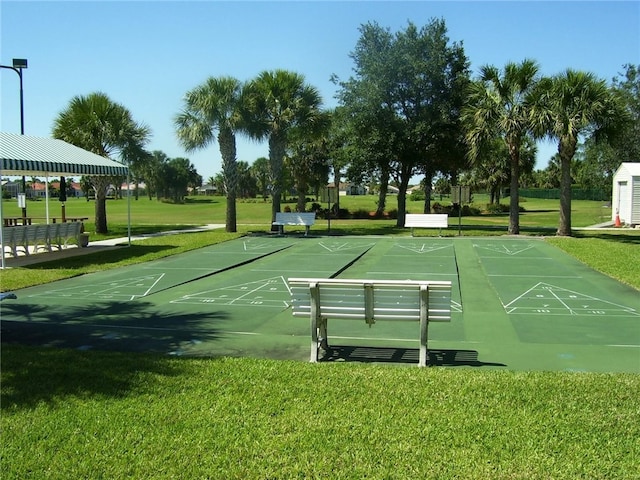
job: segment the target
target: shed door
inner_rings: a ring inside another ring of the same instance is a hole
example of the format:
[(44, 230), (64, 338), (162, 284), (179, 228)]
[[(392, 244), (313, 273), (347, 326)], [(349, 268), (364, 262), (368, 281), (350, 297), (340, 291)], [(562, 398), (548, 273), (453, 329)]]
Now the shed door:
[(628, 189), (628, 185), (627, 181), (618, 181), (618, 204), (616, 207), (619, 216), (622, 222), (629, 223), (630, 217), (630, 211), (631, 203), (629, 200)]
[(632, 196), (631, 207), (632, 211), (630, 216), (631, 218), (631, 223), (635, 225), (640, 225), (640, 176), (636, 176), (632, 178)]

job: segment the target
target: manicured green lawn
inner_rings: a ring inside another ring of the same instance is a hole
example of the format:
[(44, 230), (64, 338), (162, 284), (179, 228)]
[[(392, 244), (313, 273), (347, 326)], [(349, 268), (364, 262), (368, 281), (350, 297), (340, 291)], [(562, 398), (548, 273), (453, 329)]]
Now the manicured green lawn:
[[(226, 198), (217, 196), (188, 197), (186, 204), (165, 203), (143, 197), (138, 200), (132, 199), (130, 203), (125, 199), (107, 200), (107, 216), (109, 229), (113, 235), (119, 236), (126, 232), (127, 219), (130, 214), (134, 234), (148, 232), (149, 228), (157, 229), (174, 227), (177, 225), (188, 226), (225, 222)], [(527, 227), (557, 228), (559, 213), (559, 201), (555, 200), (523, 198), (521, 204), (525, 209), (521, 216), (521, 225)], [(577, 228), (598, 224), (611, 219), (611, 210), (603, 206), (602, 202), (584, 201), (573, 201), (572, 206), (572, 225)], [(238, 224), (268, 227), (271, 219), (271, 204), (258, 199), (238, 200), (237, 207)], [(83, 199), (70, 199), (66, 204), (66, 216), (71, 217), (88, 217), (86, 228), (88, 232), (92, 232), (95, 206), (93, 201), (89, 202)], [(340, 208), (348, 209), (352, 213), (358, 211), (371, 212), (375, 210), (377, 197), (372, 195), (363, 196), (345, 196), (340, 198)], [(479, 217), (462, 217), (462, 224), (467, 226), (484, 225), (508, 227), (508, 215), (484, 215)], [(29, 216), (44, 218), (46, 214), (46, 201), (28, 201), (27, 208)], [(21, 212), (15, 200), (4, 200), (3, 205), (3, 213), (4, 217), (20, 216)], [(61, 218), (61, 206), (54, 198), (49, 205), (49, 217)], [(423, 202), (414, 202), (407, 200), (407, 210), (412, 213), (421, 213), (424, 206)], [(488, 201), (487, 195), (474, 195), (474, 206), (482, 210)], [(397, 210), (397, 197), (392, 195), (387, 198), (387, 211)], [(450, 218), (450, 225), (458, 225), (457, 218)], [(335, 220), (337, 225), (351, 223), (341, 220)], [(92, 233), (91, 239), (95, 240), (103, 238)], [(388, 225), (395, 225), (395, 220), (387, 220)], [(295, 204), (284, 204), (288, 205), (295, 209)], [(311, 203), (307, 203), (307, 208), (311, 208)]]
[[(454, 479), (576, 479), (640, 479), (640, 425), (636, 419), (640, 408), (640, 375), (487, 371), (468, 368), (415, 368), (353, 363), (311, 364), (298, 362), (234, 358), (187, 359), (152, 355), (26, 347), (3, 344), (0, 376), (2, 447), (0, 470), (1, 479), (134, 478), (217, 478)], [(269, 229), (269, 204), (239, 203), (240, 233), (217, 231), (148, 238), (124, 249), (67, 259), (63, 266), (51, 263), (1, 271), (2, 290), (9, 290), (93, 271), (155, 259), (226, 240), (249, 231)], [(639, 261), (640, 232), (580, 232), (576, 238), (546, 238), (550, 242), (589, 265), (640, 289)], [(136, 228), (151, 230), (224, 221), (224, 202), (177, 206), (147, 202), (149, 211), (137, 212)], [(393, 220), (332, 221), (334, 233), (408, 235), (408, 231), (395, 228)], [(465, 224), (464, 235), (506, 232), (506, 217), (487, 217), (500, 220), (498, 229)], [(116, 201), (108, 205), (114, 233), (127, 232)], [(532, 232), (542, 234), (554, 225), (536, 224)], [(446, 235), (458, 234), (451, 227)]]
[(435, 368), (420, 369), (360, 364), (310, 364), (297, 362), (244, 359), (182, 359), (147, 355), (73, 351), (3, 346), (2, 407), (3, 454), (0, 465), (3, 479), (48, 478), (181, 478), (268, 479), (311, 478), (358, 479), (364, 478), (479, 479), (548, 478), (631, 479), (639, 477), (640, 425), (636, 418), (640, 407), (640, 376), (625, 374), (524, 373)]

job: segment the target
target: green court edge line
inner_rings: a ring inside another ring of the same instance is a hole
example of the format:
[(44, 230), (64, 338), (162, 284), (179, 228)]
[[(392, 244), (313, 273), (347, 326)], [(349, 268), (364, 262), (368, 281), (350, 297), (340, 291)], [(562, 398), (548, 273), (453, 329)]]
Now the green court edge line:
[(181, 286), (218, 274), (224, 272), (246, 265), (280, 252), (292, 247), (294, 245), (288, 245), (281, 248), (247, 260), (201, 275), (179, 283), (174, 285), (171, 285), (150, 293), (140, 298), (148, 298), (148, 297), (167, 290)]

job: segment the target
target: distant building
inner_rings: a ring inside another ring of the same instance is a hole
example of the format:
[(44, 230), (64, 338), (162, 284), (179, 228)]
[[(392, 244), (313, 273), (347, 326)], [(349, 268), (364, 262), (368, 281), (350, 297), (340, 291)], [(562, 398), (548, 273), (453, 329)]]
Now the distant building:
[(612, 221), (616, 222), (617, 217), (623, 223), (627, 225), (640, 225), (640, 163), (626, 162), (621, 164), (613, 177), (612, 212)]
[[(339, 196), (354, 195), (365, 195), (368, 193), (366, 187), (362, 185), (346, 182), (339, 182)], [(331, 188), (335, 188), (335, 183), (329, 183), (327, 186)]]
[(2, 180), (2, 190), (3, 194), (11, 197), (12, 198), (17, 198), (18, 193), (21, 193), (21, 182), (14, 181), (8, 180)]
[(206, 184), (196, 189), (197, 193), (197, 195), (203, 195), (212, 196), (217, 194), (217, 190), (216, 186), (210, 184)]

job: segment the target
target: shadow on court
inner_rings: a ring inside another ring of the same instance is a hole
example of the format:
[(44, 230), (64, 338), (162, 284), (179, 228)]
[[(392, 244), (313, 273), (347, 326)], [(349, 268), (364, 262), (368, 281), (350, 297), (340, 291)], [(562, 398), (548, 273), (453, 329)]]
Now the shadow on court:
[(219, 338), (219, 329), (212, 326), (226, 320), (228, 316), (224, 313), (215, 311), (202, 311), (170, 313), (149, 302), (122, 302), (112, 301), (79, 306), (66, 306), (21, 304), (3, 304), (3, 316), (8, 314), (26, 319), (25, 321), (2, 321), (2, 343), (34, 345), (85, 350), (141, 351), (163, 353), (178, 352), (195, 343), (207, 342)]
[[(418, 364), (419, 349), (403, 348), (348, 346), (331, 346), (329, 354), (322, 358), (321, 362), (348, 362), (371, 363)], [(459, 367), (463, 366), (478, 367), (488, 366), (507, 367), (501, 363), (490, 363), (479, 361), (478, 352), (474, 350), (436, 349), (429, 349), (428, 354), (428, 365), (433, 366), (444, 366)]]

